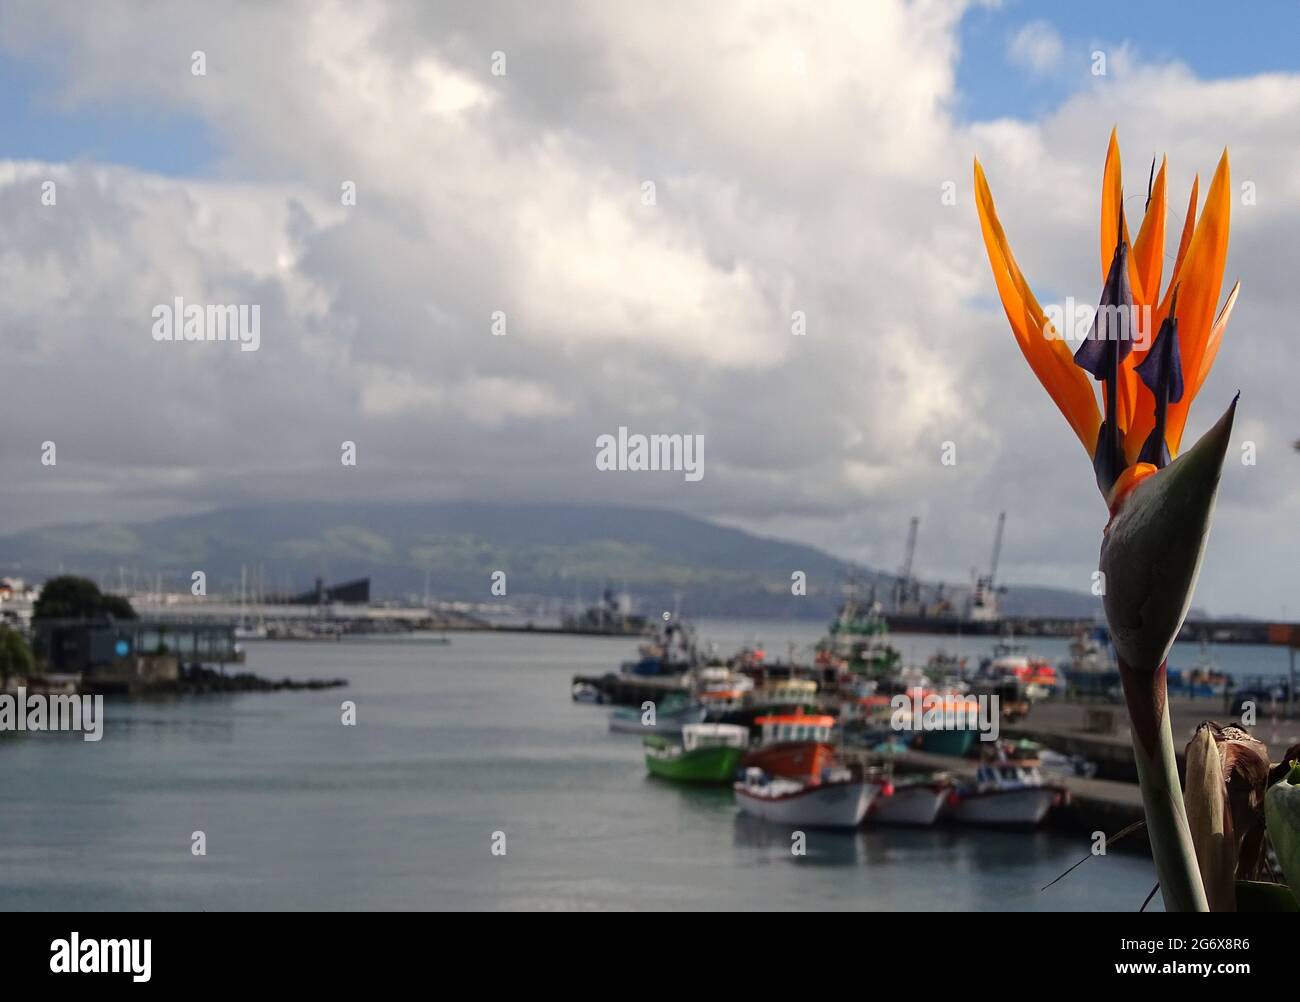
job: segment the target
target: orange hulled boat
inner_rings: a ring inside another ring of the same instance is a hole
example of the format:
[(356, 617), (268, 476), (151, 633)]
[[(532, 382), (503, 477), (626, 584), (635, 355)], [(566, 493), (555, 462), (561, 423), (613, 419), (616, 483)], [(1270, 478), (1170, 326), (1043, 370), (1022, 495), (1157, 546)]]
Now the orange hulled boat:
[(742, 763), (743, 768), (758, 768), (769, 775), (801, 779), (816, 778), (836, 763), (836, 749), (830, 742), (831, 734), (836, 722), (834, 716), (794, 713), (769, 715), (756, 718), (754, 723), (761, 728), (760, 746), (750, 751)]

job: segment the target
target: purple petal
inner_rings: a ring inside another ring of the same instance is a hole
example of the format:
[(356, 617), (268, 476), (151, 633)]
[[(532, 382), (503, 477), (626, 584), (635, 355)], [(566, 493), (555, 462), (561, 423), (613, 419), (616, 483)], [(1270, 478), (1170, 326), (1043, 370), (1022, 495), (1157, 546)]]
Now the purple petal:
[(1121, 240), (1116, 249), (1090, 333), (1074, 354), (1075, 363), (1099, 380), (1105, 379), (1109, 374), (1131, 351), (1136, 333), (1134, 321), (1134, 307), (1127, 266), (1127, 245)]
[(1168, 317), (1162, 324), (1154, 344), (1144, 360), (1135, 368), (1144, 383), (1158, 399), (1167, 391), (1167, 402), (1176, 403), (1182, 399), (1184, 387), (1176, 317)]

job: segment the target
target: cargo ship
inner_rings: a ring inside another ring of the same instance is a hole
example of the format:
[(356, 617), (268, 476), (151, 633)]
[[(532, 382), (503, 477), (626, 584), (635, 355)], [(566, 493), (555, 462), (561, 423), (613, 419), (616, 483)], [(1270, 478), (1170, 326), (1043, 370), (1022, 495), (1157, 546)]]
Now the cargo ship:
[(577, 614), (565, 615), (562, 620), (561, 632), (589, 635), (612, 636), (643, 636), (652, 631), (646, 617), (631, 613), (631, 599), (625, 594), (616, 595), (612, 589), (605, 589), (602, 601)]
[(920, 602), (919, 588), (912, 574), (918, 519), (913, 517), (908, 537), (904, 560), (894, 592), (894, 610), (883, 615), (889, 630), (896, 633), (917, 633), (951, 635), (999, 636), (1006, 631), (1007, 624), (999, 609), (998, 595), (1006, 590), (995, 583), (1005, 525), (1006, 513), (1002, 511), (998, 518), (989, 570), (987, 574), (976, 574), (962, 614), (942, 596), (942, 586), (937, 600), (932, 606)]

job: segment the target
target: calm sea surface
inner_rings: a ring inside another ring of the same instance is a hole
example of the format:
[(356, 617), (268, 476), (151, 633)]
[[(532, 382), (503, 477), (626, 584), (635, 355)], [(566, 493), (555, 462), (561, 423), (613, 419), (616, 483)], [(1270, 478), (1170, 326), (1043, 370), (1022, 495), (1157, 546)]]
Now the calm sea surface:
[[(684, 790), (646, 778), (638, 739), (607, 733), (607, 709), (571, 703), (571, 675), (611, 669), (636, 651), (633, 641), (555, 636), (456, 634), (447, 648), (412, 641), (249, 644), (248, 669), (268, 677), (347, 677), (346, 690), (194, 697), (167, 701), (107, 703), (104, 739), (96, 745), (65, 734), (0, 735), (0, 909), (949, 909), (1136, 909), (1155, 880), (1148, 860), (1121, 852), (1093, 860), (1045, 893), (1038, 888), (1088, 852), (1086, 839), (1050, 834), (868, 830), (855, 835), (809, 832), (807, 857), (792, 857), (788, 835), (739, 818), (729, 790)], [(764, 641), (771, 656), (815, 641), (823, 624), (702, 623), (700, 633), (728, 652), (743, 642)], [(1286, 653), (1276, 649), (1221, 647), (1213, 652), (1227, 671), (1283, 672)], [(908, 657), (920, 660), (955, 638), (897, 637)], [(340, 702), (357, 702), (357, 727), (340, 725)], [(1043, 641), (1034, 647), (1054, 660), (1064, 655), (1064, 642)], [(960, 652), (978, 658), (991, 644), (965, 639)], [(206, 833), (207, 856), (191, 855), (191, 834)], [(505, 832), (506, 856), (491, 854), (493, 832)], [(1189, 665), (1198, 654), (1194, 648), (1172, 659)]]

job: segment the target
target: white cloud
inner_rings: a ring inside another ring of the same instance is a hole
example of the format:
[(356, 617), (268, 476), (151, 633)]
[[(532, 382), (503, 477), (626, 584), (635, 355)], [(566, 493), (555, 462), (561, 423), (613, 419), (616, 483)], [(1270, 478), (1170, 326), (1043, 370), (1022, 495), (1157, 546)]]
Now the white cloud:
[[(222, 9), (169, 3), (144, 22), (128, 4), (65, 8), (10, 3), (0, 15), (0, 42), (53, 67), (64, 104), (177, 110), (203, 118), (222, 155), (212, 180), (172, 179), (105, 165), (0, 163), (0, 327), (8, 448), (0, 457), (0, 497), (13, 523), (142, 513), (272, 496), (585, 498), (678, 506), (893, 565), (911, 513), (923, 515), (920, 572), (959, 580), (986, 556), (996, 511), (1009, 509), (1006, 576), (1087, 589), (1104, 516), (1087, 459), (1020, 358), (997, 303), (970, 199), (971, 155), (983, 158), (1014, 250), (1040, 297), (1093, 301), (1100, 285), (1096, 215), (1106, 135), (1119, 122), (1130, 193), (1144, 191), (1150, 155), (1168, 151), (1175, 231), (1193, 169), (1207, 182), (1222, 143), (1233, 146), (1234, 178), (1255, 180), (1260, 205), (1236, 210), (1230, 274), (1244, 278), (1241, 304), (1190, 430), (1203, 430), (1238, 385), (1261, 464), (1229, 471), (1200, 603), (1231, 610), (1271, 601), (1286, 584), (1260, 568), (1249, 541), (1269, 533), (1279, 563), (1295, 557), (1292, 429), (1264, 422), (1292, 399), (1288, 322), (1300, 305), (1286, 263), (1300, 192), (1287, 166), (1299, 155), (1300, 78), (1285, 74), (1207, 83), (1180, 66), (1137, 66), (1084, 88), (1044, 120), (959, 124), (952, 119), (958, 4), (591, 4), (557, 6), (323, 4)], [(621, 424), (708, 435), (709, 471), (701, 484), (596, 476), (591, 442)], [(148, 336), (149, 307), (174, 296), (263, 304), (262, 350), (243, 354), (215, 345), (156, 345)], [(347, 485), (333, 479), (340, 440), (357, 440), (363, 460)], [(43, 439), (59, 440), (60, 469), (43, 471), (33, 457)], [(58, 209), (40, 207), (34, 181), (60, 178)], [(1048, 65), (1052, 41), (1025, 48), (1028, 67)], [(210, 76), (189, 76), (189, 51), (206, 50)], [(357, 183), (357, 206), (339, 205), (341, 181)], [(791, 311), (807, 313), (807, 337), (790, 335)], [(505, 311), (510, 334), (492, 337), (490, 316)], [(490, 75), (492, 52), (507, 53), (507, 76)], [(938, 462), (946, 440), (957, 443), (957, 466)], [(655, 181), (656, 206), (641, 204), (642, 181)], [(956, 183), (957, 206), (940, 201), (946, 181)]]
[(1012, 35), (1008, 41), (1007, 53), (1012, 62), (1040, 75), (1047, 75), (1059, 70), (1064, 56), (1065, 46), (1060, 34), (1047, 22), (1039, 20), (1026, 23)]

